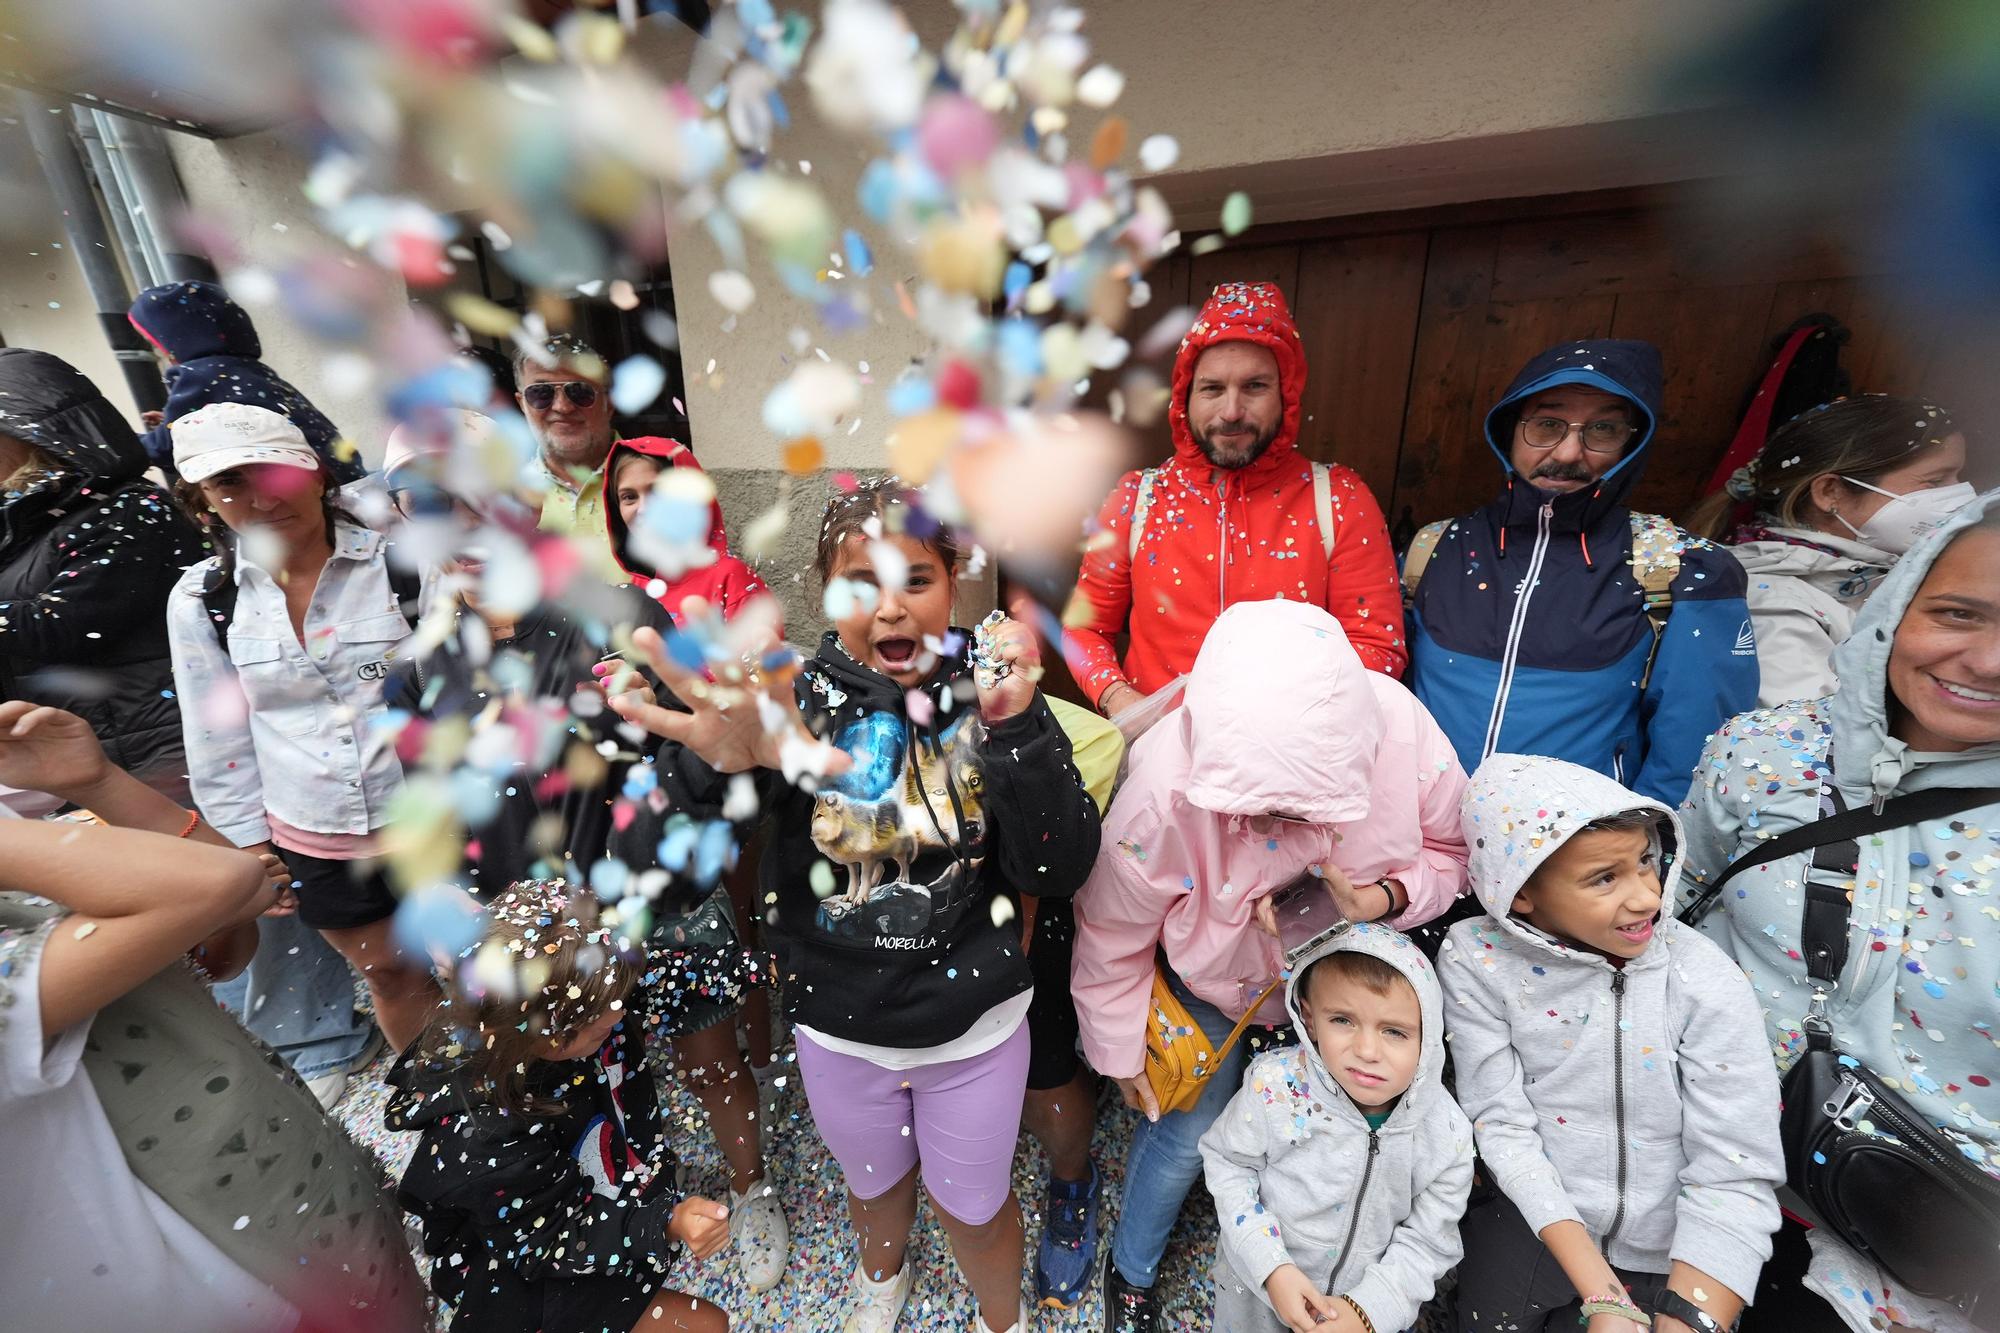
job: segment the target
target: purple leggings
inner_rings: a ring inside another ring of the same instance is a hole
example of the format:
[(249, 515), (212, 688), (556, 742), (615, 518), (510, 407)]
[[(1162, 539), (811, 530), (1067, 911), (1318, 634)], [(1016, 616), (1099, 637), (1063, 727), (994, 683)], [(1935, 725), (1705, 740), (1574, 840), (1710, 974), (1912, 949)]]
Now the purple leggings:
[(1007, 1199), (1026, 1086), (1031, 1043), (1025, 1022), (1001, 1045), (975, 1057), (907, 1070), (889, 1070), (861, 1058), (833, 1052), (798, 1033), (797, 1060), (811, 1111), (822, 1139), (842, 1168), (849, 1191), (865, 1201), (885, 1193), (921, 1162), (923, 1182), (937, 1208), (959, 1221), (975, 1226), (993, 1219)]

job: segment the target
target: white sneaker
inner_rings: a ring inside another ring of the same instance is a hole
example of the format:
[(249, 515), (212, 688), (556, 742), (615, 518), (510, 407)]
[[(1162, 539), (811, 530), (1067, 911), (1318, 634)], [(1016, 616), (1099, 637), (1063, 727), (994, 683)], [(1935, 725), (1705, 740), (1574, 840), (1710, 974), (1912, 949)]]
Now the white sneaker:
[(347, 1086), (349, 1076), (345, 1069), (336, 1069), (322, 1075), (306, 1080), (306, 1085), (324, 1109), (330, 1112), (337, 1106)]
[(767, 1181), (759, 1181), (747, 1196), (731, 1191), (729, 1229), (738, 1264), (751, 1291), (765, 1291), (779, 1283), (787, 1266), (789, 1254), (789, 1236), (787, 1220), (775, 1190)]
[(858, 1268), (854, 1277), (854, 1290), (858, 1299), (843, 1325), (843, 1333), (892, 1333), (909, 1294), (911, 1283), (911, 1270), (906, 1256), (904, 1265), (892, 1278), (879, 1282), (870, 1280), (863, 1269)]

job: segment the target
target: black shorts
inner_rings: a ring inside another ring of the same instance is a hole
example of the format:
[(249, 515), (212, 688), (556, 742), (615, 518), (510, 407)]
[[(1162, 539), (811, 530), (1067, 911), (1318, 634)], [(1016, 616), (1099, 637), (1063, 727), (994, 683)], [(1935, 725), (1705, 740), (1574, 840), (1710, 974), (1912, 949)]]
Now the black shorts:
[(370, 925), (393, 915), (399, 903), (378, 860), (328, 860), (273, 844), (292, 875), (299, 904), (298, 917), (305, 924), (317, 930), (345, 929)]
[(1031, 1046), (1027, 1086), (1036, 1091), (1062, 1087), (1074, 1078), (1080, 1066), (1077, 1048), (1079, 1025), (1071, 987), (1071, 963), (1075, 933), (1073, 905), (1066, 899), (1030, 899), (1037, 909), (1028, 955), (1033, 982), (1033, 996), (1027, 1017)]

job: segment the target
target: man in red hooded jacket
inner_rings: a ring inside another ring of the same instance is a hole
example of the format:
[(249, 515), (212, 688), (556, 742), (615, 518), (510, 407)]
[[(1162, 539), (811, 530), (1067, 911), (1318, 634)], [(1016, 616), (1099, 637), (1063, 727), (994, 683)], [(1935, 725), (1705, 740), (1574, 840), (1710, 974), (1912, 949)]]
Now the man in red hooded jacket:
[[(1217, 287), (1178, 347), (1168, 408), (1175, 456), (1160, 468), (1126, 474), (1102, 507), (1065, 620), (1065, 657), (1080, 686), (1106, 716), (1116, 716), (1188, 671), (1214, 617), (1235, 602), (1284, 598), (1317, 604), (1338, 618), (1366, 667), (1397, 677), (1407, 662), (1395, 561), (1381, 508), (1361, 478), (1346, 466), (1313, 464), (1297, 450), (1306, 367), (1299, 334), (1280, 291), (1271, 283), (1232, 283)], [(1111, 640), (1129, 631), (1127, 658), (1120, 664)]]

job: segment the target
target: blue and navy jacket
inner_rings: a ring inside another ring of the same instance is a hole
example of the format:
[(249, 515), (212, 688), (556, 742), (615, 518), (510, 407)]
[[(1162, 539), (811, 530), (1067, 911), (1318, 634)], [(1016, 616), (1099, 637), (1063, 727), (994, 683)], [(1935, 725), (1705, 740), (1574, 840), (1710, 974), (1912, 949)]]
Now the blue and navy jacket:
[(141, 437), (149, 459), (173, 476), (170, 424), (210, 402), (241, 402), (268, 409), (290, 418), (343, 485), (366, 474), (358, 455), (340, 458), (333, 448), (340, 432), (306, 396), (259, 359), (262, 345), (249, 316), (219, 285), (196, 280), (152, 287), (139, 294), (127, 318), (146, 339), (178, 362), (164, 372), (169, 392), (161, 424)]
[[(1674, 805), (1685, 797), (1706, 738), (1732, 715), (1755, 706), (1758, 672), (1742, 567), (1718, 546), (1682, 532), (1670, 614), (1649, 681), (1641, 685), (1654, 636), (1633, 569), (1629, 495), (1656, 431), (1663, 372), (1658, 349), (1641, 341), (1595, 340), (1561, 344), (1530, 361), (1485, 419), (1485, 435), (1506, 476), (1499, 498), (1452, 523), (1441, 537), (1410, 603), (1410, 686), (1446, 732), (1468, 772), (1495, 751), (1539, 754), (1591, 768), (1646, 796)], [(1579, 384), (1622, 395), (1640, 406), (1641, 428), (1629, 452), (1593, 486), (1564, 495), (1542, 490), (1517, 474), (1509, 461), (1511, 435), (1527, 399), (1558, 384)]]

